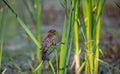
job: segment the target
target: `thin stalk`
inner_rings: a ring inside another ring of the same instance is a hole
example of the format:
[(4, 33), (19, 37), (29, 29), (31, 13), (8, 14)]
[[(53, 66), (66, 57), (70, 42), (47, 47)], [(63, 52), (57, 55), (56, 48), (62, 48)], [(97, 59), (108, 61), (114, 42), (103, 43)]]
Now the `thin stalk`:
[(68, 46), (70, 46), (68, 50), (68, 53), (66, 62), (66, 66), (67, 68), (65, 68), (65, 74), (67, 74), (67, 70), (68, 66), (70, 60), (70, 56), (72, 47), (73, 37), (73, 33), (70, 40), (70, 45)]
[(80, 66), (79, 52), (79, 47), (78, 34), (78, 21), (77, 23), (78, 16), (78, 12), (79, 6), (78, 8), (79, 2), (79, 0), (72, 0), (72, 6), (74, 9), (74, 11), (75, 15), (73, 19), (74, 21), (73, 27), (74, 25), (73, 33), (74, 31), (73, 35), (74, 33), (74, 42), (75, 54), (74, 53), (76, 65), (75, 66), (75, 70), (76, 74), (79, 74), (78, 70)]
[(85, 63), (84, 61), (78, 71), (80, 73), (83, 69), (85, 65)]
[(110, 67), (107, 69), (111, 68), (119, 72), (120, 74), (120, 70), (119, 67), (116, 67), (102, 60), (98, 59), (96, 60), (102, 63), (107, 67)]
[(97, 59), (99, 59), (99, 48), (100, 38), (101, 24), (101, 15), (103, 11), (104, 1), (105, 0), (102, 0), (98, 1), (98, 7), (96, 19), (97, 19), (96, 32), (96, 48), (95, 55), (94, 59), (95, 57), (94, 62), (94, 67), (95, 69), (94, 74), (98, 73), (98, 64), (99, 64)]
[(4, 39), (5, 29), (6, 25), (4, 23), (5, 13), (5, 9), (3, 9), (2, 14), (1, 18), (0, 16), (1, 20), (0, 18), (1, 23), (0, 21), (1, 32), (0, 33), (1, 33), (0, 42), (0, 68), (1, 70), (2, 60), (2, 55), (3, 45)]
[(23, 74), (22, 69), (14, 62), (12, 62), (15, 67), (19, 72), (21, 74)]
[(3, 40), (1, 40), (0, 43), (0, 68), (1, 70), (2, 58), (2, 54), (3, 44)]
[(53, 50), (55, 51), (56, 60), (56, 64), (57, 70), (56, 74), (59, 74), (58, 71), (59, 73), (59, 69), (58, 64), (59, 66), (58, 61), (58, 55), (57, 50)]
[[(40, 0), (40, 4), (39, 5), (39, 0), (35, 0), (35, 4), (36, 16), (36, 26), (35, 24), (36, 31), (36, 35), (38, 42), (41, 42), (41, 36), (40, 33), (41, 35), (40, 30), (41, 19), (42, 5), (42, 0)], [(41, 53), (40, 48), (37, 47), (37, 51), (36, 52), (37, 54), (37, 58), (40, 62), (41, 57)]]
[[(68, 21), (68, 27), (66, 28), (66, 16), (65, 16), (65, 20), (64, 20), (64, 28), (63, 28), (62, 41), (64, 43), (64, 45), (61, 45), (61, 49), (60, 49), (60, 63), (59, 64), (60, 64), (60, 71), (59, 71), (59, 74), (65, 74), (65, 67), (66, 65), (65, 65), (66, 63), (65, 62), (67, 57), (66, 57), (66, 54), (67, 54), (68, 42), (69, 42), (69, 38), (70, 38), (71, 26), (72, 25), (72, 16), (74, 16), (72, 15), (72, 12), (70, 12), (69, 21)], [(66, 30), (67, 29), (67, 30)], [(67, 32), (66, 32), (67, 31)]]
[(55, 72), (55, 70), (50, 60), (48, 62), (52, 70), (53, 74), (57, 74)]
[(37, 72), (41, 67), (43, 63), (43, 61), (41, 61), (41, 62), (33, 71), (33, 73)]
[[(26, 1), (28, 0), (23, 0), (24, 4), (26, 7), (28, 11), (33, 22), (35, 25), (35, 18), (32, 12), (33, 10), (32, 9), (33, 5), (30, 3)], [(30, 4), (30, 5), (29, 6), (29, 4)], [(32, 7), (31, 8), (31, 6), (32, 6)]]
[[(40, 30), (41, 32), (40, 26), (41, 28), (40, 24), (41, 26), (41, 21), (42, 7), (42, 0), (35, 0), (35, 7), (36, 17), (36, 21), (35, 25), (36, 23), (35, 27), (36, 33), (36, 37), (39, 43), (41, 42), (41, 35)], [(36, 54), (37, 56), (36, 57), (39, 63), (41, 60), (41, 52), (40, 48), (36, 47)], [(42, 67), (40, 67), (38, 73), (38, 74), (42, 74), (42, 70), (41, 72)]]

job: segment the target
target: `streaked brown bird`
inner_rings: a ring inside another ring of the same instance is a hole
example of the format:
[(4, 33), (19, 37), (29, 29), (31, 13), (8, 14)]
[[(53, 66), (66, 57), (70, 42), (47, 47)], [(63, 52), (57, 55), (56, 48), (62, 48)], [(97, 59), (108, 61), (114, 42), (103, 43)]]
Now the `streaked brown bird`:
[(43, 60), (48, 60), (49, 59), (48, 56), (48, 52), (47, 52), (50, 47), (55, 44), (55, 40), (56, 36), (55, 37), (56, 33), (56, 30), (54, 29), (50, 29), (45, 37), (42, 42), (42, 49), (41, 47), (42, 51), (42, 60), (45, 61)]

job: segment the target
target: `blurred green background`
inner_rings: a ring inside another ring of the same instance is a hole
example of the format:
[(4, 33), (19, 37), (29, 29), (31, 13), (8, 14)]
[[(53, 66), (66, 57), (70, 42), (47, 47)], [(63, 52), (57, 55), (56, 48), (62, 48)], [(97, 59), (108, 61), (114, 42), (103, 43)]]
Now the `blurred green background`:
[[(6, 6), (2, 1), (3, 0), (0, 0), (0, 16), (1, 18), (3, 14), (4, 15), (3, 20), (3, 24), (7, 25), (4, 31), (5, 34), (4, 37), (3, 52), (2, 69), (7, 68), (6, 74), (17, 74), (18, 72), (14, 67), (12, 68), (10, 68), (14, 65), (13, 61), (14, 62), (22, 68), (25, 74), (29, 74), (28, 72), (30, 65), (29, 67), (29, 63), (32, 63), (31, 59), (34, 60), (34, 58), (36, 50), (35, 44), (31, 40), (23, 29), (19, 24), (13, 14)], [(104, 57), (102, 56), (99, 57), (109, 63), (119, 67), (120, 69), (120, 54), (119, 56), (120, 50), (120, 8), (116, 6), (115, 2), (116, 4), (117, 2), (120, 6), (120, 0), (106, 0), (106, 2), (103, 15), (102, 22), (101, 34), (100, 47), (104, 52)], [(64, 16), (65, 16), (64, 10), (60, 4), (59, 0), (44, 0), (43, 5), (41, 20), (41, 39), (43, 39), (43, 38), (49, 29), (54, 28), (57, 30), (57, 40), (55, 41), (59, 42), (61, 40), (62, 32), (62, 28), (64, 20)], [(35, 14), (35, 12), (33, 9), (32, 4), (32, 0), (7, 0), (7, 1), (10, 5), (17, 13), (24, 22), (32, 32), (34, 35), (35, 33), (35, 24), (33, 19), (36, 17), (32, 16), (31, 15), (30, 11), (33, 13), (31, 14)], [(28, 9), (26, 5), (30, 6), (30, 9)], [(80, 14), (80, 19), (82, 20), (81, 16)], [(4, 9), (4, 13), (2, 13), (3, 11)], [(0, 30), (1, 32), (1, 28), (0, 26)], [(1, 33), (0, 35), (1, 37)]]

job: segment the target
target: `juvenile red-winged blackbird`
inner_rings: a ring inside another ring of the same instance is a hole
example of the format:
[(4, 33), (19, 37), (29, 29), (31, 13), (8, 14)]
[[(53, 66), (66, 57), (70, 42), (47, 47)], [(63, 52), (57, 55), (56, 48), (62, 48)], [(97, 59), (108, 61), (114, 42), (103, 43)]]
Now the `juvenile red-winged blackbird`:
[(48, 56), (48, 52), (47, 52), (50, 47), (55, 44), (55, 40), (56, 36), (55, 37), (56, 33), (56, 30), (54, 29), (50, 29), (52, 30), (49, 30), (47, 34), (43, 40), (42, 43), (42, 49), (41, 47), (42, 51), (42, 60), (45, 61), (43, 60), (48, 60), (49, 59)]

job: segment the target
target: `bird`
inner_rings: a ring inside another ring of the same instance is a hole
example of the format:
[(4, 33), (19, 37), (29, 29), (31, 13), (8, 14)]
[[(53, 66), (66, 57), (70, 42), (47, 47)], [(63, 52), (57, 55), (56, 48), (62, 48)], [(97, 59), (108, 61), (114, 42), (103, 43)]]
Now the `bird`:
[(42, 60), (44, 61), (49, 59), (48, 56), (48, 52), (49, 48), (53, 45), (55, 45), (56, 34), (56, 30), (54, 29), (50, 29), (47, 34), (42, 41), (42, 45), (41, 43), (42, 47), (41, 46), (42, 54)]

